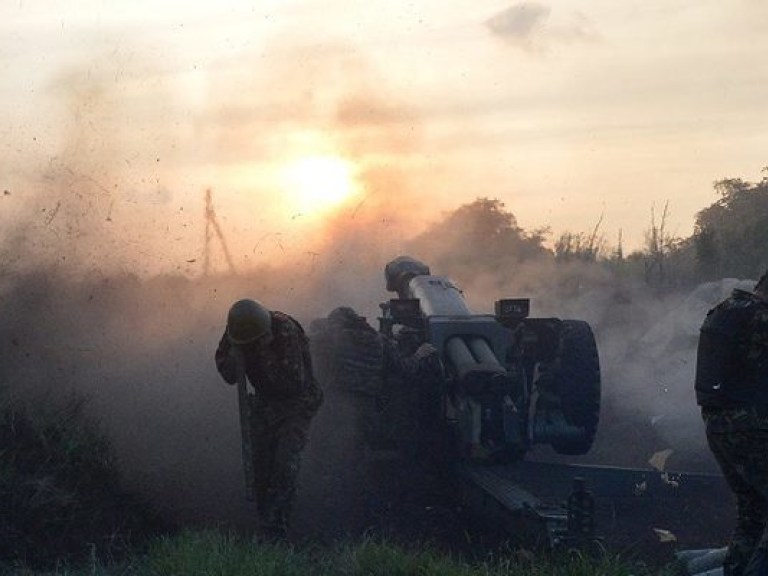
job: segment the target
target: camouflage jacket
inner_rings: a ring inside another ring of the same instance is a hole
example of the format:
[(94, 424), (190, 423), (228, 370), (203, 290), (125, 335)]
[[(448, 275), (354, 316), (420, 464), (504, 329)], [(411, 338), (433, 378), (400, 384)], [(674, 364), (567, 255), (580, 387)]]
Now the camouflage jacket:
[[(268, 344), (262, 346), (256, 343), (243, 345), (242, 349), (245, 360), (246, 373), (256, 392), (257, 397), (264, 401), (278, 401), (305, 400), (309, 397), (321, 398), (321, 394), (314, 378), (308, 340), (300, 324), (294, 319), (285, 313), (275, 311), (271, 312), (273, 340)], [(231, 384), (236, 383), (237, 373), (236, 361), (230, 353), (232, 346), (225, 332), (220, 341), (215, 354), (216, 366), (225, 381)]]
[(347, 306), (334, 309), (326, 318), (314, 321), (310, 328), (310, 337), (315, 355), (319, 362), (318, 375), (325, 388), (339, 392), (374, 395), (381, 394), (383, 383), (383, 346), (378, 332), (367, 323), (366, 319)]
[(696, 377), (695, 387), (698, 402), (703, 408), (742, 409), (754, 406), (768, 408), (768, 302), (749, 292), (736, 289), (730, 297), (708, 312), (707, 317), (702, 325), (697, 354)]
[(753, 430), (768, 430), (768, 409), (761, 407), (752, 406), (741, 408), (716, 408), (702, 407), (702, 417), (705, 423), (708, 434), (728, 434), (732, 432), (739, 432)]

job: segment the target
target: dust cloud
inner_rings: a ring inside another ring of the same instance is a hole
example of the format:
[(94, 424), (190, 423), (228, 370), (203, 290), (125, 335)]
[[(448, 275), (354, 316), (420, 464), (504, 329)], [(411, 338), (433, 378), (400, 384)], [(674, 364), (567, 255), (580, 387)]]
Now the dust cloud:
[[(375, 75), (351, 55), (328, 77), (332, 53), (306, 53), (304, 73), (268, 73), (267, 80), (283, 87), (283, 96), (273, 107), (247, 106), (223, 96), (238, 91), (237, 78), (210, 90), (211, 106), (195, 117), (191, 134), (155, 116), (148, 105), (120, 98), (108, 65), (77, 70), (56, 85), (71, 119), (56, 153), (26, 166), (2, 199), (5, 214), (0, 281), (0, 382), (12, 394), (29, 402), (50, 402), (80, 394), (113, 443), (127, 488), (147, 497), (162, 512), (184, 521), (247, 523), (255, 511), (244, 503), (236, 395), (215, 372), (213, 357), (230, 303), (241, 297), (256, 297), (270, 307), (290, 313), (305, 325), (340, 305), (353, 306), (375, 326), (378, 303), (390, 297), (384, 290), (383, 265), (402, 253), (450, 263), (452, 254), (426, 250), (412, 243), (429, 211), (428, 194), (413, 183), (404, 169), (370, 159), (394, 147), (419, 149), (417, 120), (407, 109), (391, 105)], [(593, 457), (612, 464), (643, 464), (658, 447), (696, 455), (703, 447), (691, 391), (692, 357), (697, 326), (709, 305), (724, 295), (731, 282), (704, 287), (690, 295), (656, 299), (638, 285), (622, 284), (597, 267), (563, 267), (537, 261), (502, 270), (492, 268), (432, 270), (458, 279), (476, 311), (489, 311), (497, 297), (530, 296), (534, 315), (585, 319), (593, 325), (601, 351), (606, 414)], [(211, 152), (217, 166), (244, 160), (227, 156), (240, 146), (270, 158), (280, 146), (267, 130), (305, 122), (327, 133), (344, 130), (336, 143), (348, 157), (362, 162), (366, 196), (294, 235), (293, 223), (277, 219), (267, 191), (254, 191), (252, 199), (215, 196), (221, 236), (206, 243), (203, 192), (210, 185), (221, 188), (213, 162), (202, 172), (194, 166)], [(307, 451), (303, 485), (306, 492), (321, 479), (314, 477), (337, 430), (328, 416), (319, 416)], [(246, 123), (256, 135), (247, 142), (226, 127)], [(223, 243), (234, 253), (236, 266), (228, 268), (220, 256)], [(330, 77), (338, 81), (331, 92), (311, 91)], [(209, 274), (201, 274), (201, 262), (211, 254), (213, 264)], [(478, 265), (484, 261), (483, 245), (475, 247)], [(653, 439), (640, 443), (632, 435), (651, 434)], [(269, 118), (275, 110), (282, 110), (276, 125)], [(275, 237), (268, 251), (259, 241)], [(158, 97), (165, 95), (159, 78)]]
[[(71, 275), (65, 267), (48, 265), (5, 278), (0, 296), (4, 312), (0, 333), (1, 381), (14, 395), (36, 402), (82, 394), (114, 445), (127, 487), (140, 493), (170, 517), (184, 521), (248, 523), (254, 512), (244, 499), (235, 390), (222, 382), (214, 368), (213, 352), (222, 333), (227, 308), (234, 299), (249, 296), (294, 315), (305, 325), (339, 305), (350, 305), (366, 315), (374, 326), (377, 303), (390, 297), (384, 290), (383, 265), (398, 252), (382, 238), (379, 243), (366, 234), (367, 226), (334, 227), (321, 253), (296, 263), (264, 265), (246, 273), (191, 278), (180, 275), (161, 275), (145, 278), (126, 273)], [(698, 327), (707, 309), (737, 285), (751, 287), (749, 283), (727, 280), (702, 286), (690, 294), (657, 299), (638, 286), (613, 286), (600, 270), (560, 270), (551, 265), (527, 264), (519, 268), (521, 284), (487, 289), (493, 279), (488, 274), (462, 285), (475, 310), (483, 313), (497, 297), (531, 296), (534, 315), (585, 319), (593, 326), (599, 345), (604, 384), (602, 424), (592, 453), (576, 461), (646, 467), (654, 452), (672, 448), (669, 467), (713, 472), (691, 388)], [(344, 445), (345, 428), (331, 412), (320, 412), (305, 457), (302, 494), (314, 497), (322, 493), (320, 484), (334, 481), (327, 450)], [(556, 458), (547, 447), (538, 447), (531, 456), (540, 459)], [(331, 402), (323, 410), (334, 410)]]
[[(408, 122), (409, 112), (392, 103), (365, 64), (350, 52), (337, 70), (338, 55), (304, 49), (302, 73), (290, 74), (287, 61), (303, 50), (277, 46), (272, 66), (260, 66), (261, 82), (248, 86), (233, 72), (209, 88), (202, 108), (192, 110), (165, 89), (163, 71), (138, 63), (105, 57), (71, 69), (49, 87), (63, 113), (61, 125), (48, 133), (47, 152), (0, 152), (17, 169), (3, 182), (0, 291), (3, 319), (0, 328), (0, 383), (15, 398), (28, 403), (54, 403), (75, 394), (87, 398), (87, 407), (112, 441), (127, 489), (143, 494), (164, 514), (178, 520), (249, 523), (255, 514), (251, 506), (245, 506), (236, 393), (221, 380), (212, 361), (229, 305), (238, 298), (252, 297), (295, 316), (305, 325), (342, 303), (376, 315), (384, 262), (397, 255), (398, 240), (417, 219), (421, 198), (409, 192), (409, 179), (396, 167), (366, 159), (395, 147), (417, 146), (419, 132)], [(328, 136), (335, 148), (362, 165), (358, 177), (366, 193), (321, 222), (307, 223), (281, 215), (280, 195), (266, 189), (237, 189), (232, 176), (259, 151), (256, 163), (275, 159), (292, 131), (305, 126)], [(264, 86), (282, 86), (257, 102), (232, 97), (243, 93), (266, 94)], [(137, 85), (152, 83), (156, 107)], [(320, 425), (313, 446), (323, 449), (325, 435)], [(203, 204), (207, 188), (213, 187), (213, 207)], [(309, 449), (307, 471), (318, 460)], [(406, 212), (395, 199), (411, 201)]]

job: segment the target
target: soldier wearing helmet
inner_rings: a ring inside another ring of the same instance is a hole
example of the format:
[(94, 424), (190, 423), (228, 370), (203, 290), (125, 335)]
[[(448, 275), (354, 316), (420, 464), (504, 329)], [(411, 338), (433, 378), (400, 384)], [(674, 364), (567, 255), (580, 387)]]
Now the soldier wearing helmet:
[[(289, 518), (295, 497), (301, 453), (306, 443), (311, 421), (322, 403), (323, 395), (314, 377), (307, 337), (298, 321), (283, 312), (269, 310), (255, 300), (243, 299), (234, 303), (229, 310), (226, 329), (215, 353), (216, 366), (224, 381), (246, 388), (245, 375), (254, 392), (247, 392), (246, 422), (240, 421), (246, 431), (244, 443), (251, 442), (248, 451), (252, 461), (252, 489), (259, 515), (262, 536), (280, 538), (286, 536)], [(247, 471), (251, 462), (244, 462)]]
[(725, 576), (752, 576), (768, 574), (768, 272), (755, 284), (754, 293), (739, 289), (709, 312), (701, 328), (697, 356), (695, 391), (705, 424), (708, 444), (736, 498), (737, 504), (737, 523), (723, 566)]

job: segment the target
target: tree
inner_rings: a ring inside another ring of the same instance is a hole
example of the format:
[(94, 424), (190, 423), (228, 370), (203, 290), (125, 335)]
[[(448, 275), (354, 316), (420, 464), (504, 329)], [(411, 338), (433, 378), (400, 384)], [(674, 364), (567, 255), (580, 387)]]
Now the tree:
[(585, 262), (596, 262), (605, 245), (605, 240), (602, 234), (599, 234), (604, 215), (601, 216), (590, 234), (566, 232), (560, 235), (554, 246), (555, 259), (558, 261), (571, 261), (575, 260)]
[(515, 216), (505, 209), (504, 203), (497, 199), (479, 198), (447, 214), (443, 220), (434, 224), (409, 243), (414, 253), (418, 253), (432, 266), (461, 280), (482, 272), (501, 272), (500, 276), (504, 278), (506, 269), (513, 273), (515, 266), (521, 262), (543, 257), (551, 257), (551, 253), (543, 244), (548, 229), (538, 229), (529, 234), (518, 226)]
[(697, 280), (712, 280), (721, 276), (720, 254), (718, 246), (716, 232), (710, 228), (701, 228), (695, 230), (693, 237), (694, 254)]
[(764, 177), (760, 183), (750, 183), (737, 178), (724, 179), (715, 183), (714, 187), (721, 199), (697, 213), (694, 236), (698, 243), (694, 242), (697, 250), (702, 250), (703, 264), (717, 265), (717, 269), (706, 271), (710, 274), (724, 275), (745, 278), (756, 278), (768, 264), (768, 178)]
[(678, 240), (669, 233), (666, 227), (668, 215), (668, 201), (664, 206), (659, 223), (656, 219), (655, 208), (651, 207), (651, 228), (645, 232), (646, 249), (645, 254), (645, 279), (648, 284), (658, 289), (669, 287), (673, 282), (668, 265), (669, 256), (675, 251)]

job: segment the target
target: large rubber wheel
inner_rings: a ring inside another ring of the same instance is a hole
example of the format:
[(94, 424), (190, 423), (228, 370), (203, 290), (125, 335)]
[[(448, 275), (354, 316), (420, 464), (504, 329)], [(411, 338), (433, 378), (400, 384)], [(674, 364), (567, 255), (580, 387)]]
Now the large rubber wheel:
[(552, 447), (561, 455), (584, 455), (591, 449), (596, 433), (599, 420), (601, 397), (601, 379), (598, 353), (594, 335), (588, 323), (580, 320), (563, 320), (561, 329), (559, 367), (556, 375), (557, 389), (560, 395), (562, 412), (567, 423), (582, 429), (583, 433), (579, 439), (563, 439), (552, 442)]

